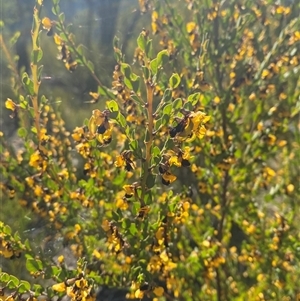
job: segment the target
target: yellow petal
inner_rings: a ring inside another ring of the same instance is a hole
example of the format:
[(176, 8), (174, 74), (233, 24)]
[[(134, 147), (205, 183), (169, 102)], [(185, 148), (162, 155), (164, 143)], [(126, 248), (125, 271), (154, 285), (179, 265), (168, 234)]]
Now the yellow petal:
[(5, 106), (6, 108), (12, 110), (13, 112), (16, 108), (16, 104), (9, 98), (8, 97), (5, 103)]
[(191, 33), (196, 27), (196, 23), (194, 22), (190, 22), (186, 24), (186, 29), (188, 33)]
[(103, 220), (102, 224), (101, 225), (101, 226), (105, 232), (108, 232), (110, 229), (110, 222), (107, 220)]
[(152, 21), (154, 22), (158, 19), (158, 15), (157, 11), (153, 11), (152, 14)]
[(172, 156), (169, 160), (169, 164), (170, 166), (174, 165), (178, 167), (182, 166), (181, 165), (181, 162), (180, 162), (178, 157), (176, 156)]
[(205, 136), (206, 132), (206, 128), (203, 126), (201, 126), (198, 130), (196, 134), (199, 139), (203, 138)]
[(53, 37), (54, 41), (56, 45), (61, 45), (62, 44), (62, 40), (60, 36), (59, 35), (55, 33)]
[(139, 289), (138, 288), (135, 292), (135, 298), (140, 299), (142, 299), (144, 296), (144, 292)]
[(52, 24), (51, 20), (47, 17), (46, 17), (42, 19), (42, 24), (44, 28), (45, 29), (50, 30), (52, 26)]
[(93, 116), (92, 115), (89, 121), (88, 126), (89, 132), (93, 135), (95, 135), (97, 128), (97, 126), (95, 122), (95, 117)]
[(124, 185), (123, 188), (124, 189), (127, 196), (132, 196), (134, 193), (134, 186), (132, 185)]
[(52, 288), (53, 290), (59, 292), (64, 292), (66, 288), (65, 283), (63, 282), (55, 284), (52, 286)]
[(156, 287), (156, 289), (155, 287), (153, 291), (154, 293), (157, 297), (161, 297), (164, 293), (164, 288), (162, 287)]
[(173, 183), (177, 178), (176, 176), (170, 173), (166, 173), (162, 175), (162, 178), (169, 184)]
[(119, 155), (116, 160), (114, 164), (116, 167), (121, 167), (125, 165), (125, 161), (121, 155)]

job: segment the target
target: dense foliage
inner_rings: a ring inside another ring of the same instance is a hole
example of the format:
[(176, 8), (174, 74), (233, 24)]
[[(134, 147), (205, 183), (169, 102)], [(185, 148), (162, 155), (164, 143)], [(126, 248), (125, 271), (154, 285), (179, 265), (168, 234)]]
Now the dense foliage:
[[(14, 97), (6, 99), (5, 105), (13, 118), (19, 120), (18, 134), (22, 146), (11, 145), (1, 132), (1, 165), (3, 200), (27, 209), (44, 221), (51, 230), (50, 240), (63, 242), (64, 248), (55, 256), (48, 256), (6, 224), (0, 221), (0, 252), (3, 267), (0, 271), (0, 300), (33, 299), (41, 296), (46, 299), (67, 295), (74, 300), (95, 300), (97, 288), (104, 285), (128, 289), (127, 298), (164, 300), (299, 300), (300, 257), (299, 204), (300, 197), (299, 178), (300, 141), (299, 136), (300, 87), (299, 83), (300, 39), (299, 3), (293, 0), (288, 6), (262, 0), (228, 1), (139, 1), (140, 11), (149, 22), (138, 36), (132, 62), (122, 53), (122, 42), (115, 36), (113, 47), (116, 64), (111, 73), (111, 86), (105, 87), (94, 65), (88, 58), (88, 51), (76, 38), (71, 26), (67, 24), (58, 0), (52, 0), (54, 18), (42, 13), (43, 0), (37, 0), (33, 13), (32, 44), (30, 75), (25, 72), (19, 75), (12, 59), (7, 61), (12, 72)], [(60, 113), (58, 101), (50, 100), (40, 92), (42, 66), (39, 61), (48, 53), (40, 38), (46, 35), (57, 49), (58, 59), (74, 77), (81, 69), (88, 70), (98, 88), (90, 93), (90, 118), (78, 121), (78, 125), (70, 134)], [(18, 275), (9, 261), (17, 262), (25, 259), (27, 275)], [(6, 47), (1, 35), (1, 46)], [(13, 56), (6, 50), (7, 58)]]

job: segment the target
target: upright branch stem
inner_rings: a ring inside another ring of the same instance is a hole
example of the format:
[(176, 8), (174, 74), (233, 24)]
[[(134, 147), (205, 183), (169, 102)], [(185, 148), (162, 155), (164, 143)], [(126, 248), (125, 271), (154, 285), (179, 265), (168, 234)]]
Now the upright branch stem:
[(141, 200), (142, 204), (140, 205), (145, 205), (144, 202), (144, 197), (146, 192), (147, 186), (146, 188), (147, 179), (149, 174), (149, 170), (151, 158), (151, 151), (153, 140), (153, 126), (154, 128), (153, 121), (153, 95), (154, 89), (152, 83), (148, 81), (146, 81), (147, 102), (146, 104), (148, 119), (148, 125), (147, 129), (148, 135), (146, 133), (144, 142), (146, 147), (145, 154), (145, 160), (143, 168), (142, 190)]
[[(34, 119), (35, 125), (37, 132), (37, 136), (39, 145), (40, 147), (40, 115), (38, 99), (38, 94), (39, 90), (40, 82), (38, 78), (38, 67), (37, 63), (38, 62), (32, 61), (30, 66), (31, 66), (32, 77), (33, 85), (33, 95), (31, 95), (32, 104), (34, 111)], [(31, 33), (32, 37), (33, 53), (38, 51), (40, 50), (39, 43), (38, 44), (40, 26), (41, 22), (39, 16), (39, 11), (35, 5), (34, 10), (33, 16), (34, 18), (33, 23), (33, 27)]]

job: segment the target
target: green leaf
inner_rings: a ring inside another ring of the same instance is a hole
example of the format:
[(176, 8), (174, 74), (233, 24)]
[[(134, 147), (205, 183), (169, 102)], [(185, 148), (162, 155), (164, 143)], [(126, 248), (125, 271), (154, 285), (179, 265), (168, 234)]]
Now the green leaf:
[(26, 239), (24, 243), (24, 245), (25, 245), (27, 250), (31, 250), (30, 244), (28, 239)]
[(26, 261), (26, 268), (28, 271), (33, 273), (36, 272), (40, 270), (39, 265), (39, 263), (33, 258), (28, 258)]
[(10, 226), (6, 225), (3, 227), (3, 231), (5, 235), (6, 234), (11, 235), (12, 232)]
[(131, 235), (134, 236), (138, 233), (138, 231), (136, 227), (135, 223), (131, 223), (129, 229), (128, 229)]
[(82, 44), (79, 44), (76, 49), (79, 54), (82, 55), (83, 55), (83, 51), (84, 47)]
[(22, 127), (18, 129), (18, 136), (21, 138), (26, 138), (27, 134), (28, 134), (26, 129), (23, 127)]
[(132, 140), (129, 144), (129, 149), (131, 150), (135, 157), (139, 159), (142, 158), (142, 152), (140, 148), (137, 140)]
[(169, 54), (167, 50), (166, 49), (161, 51), (160, 51), (157, 56), (157, 63), (158, 67), (160, 67), (165, 64), (169, 61)]
[(146, 44), (145, 53), (147, 58), (150, 58), (152, 55), (152, 40), (148, 40)]
[(129, 229), (131, 223), (130, 220), (127, 219), (123, 219), (122, 224), (122, 228), (125, 230)]
[(191, 102), (186, 102), (183, 107), (185, 110), (189, 111), (193, 110), (194, 107)]
[(152, 204), (152, 194), (151, 190), (148, 190), (145, 195), (144, 200), (145, 204), (149, 205)]
[[(46, 95), (42, 95), (41, 98), (40, 102), (41, 104), (45, 104), (49, 101), (48, 100), (45, 96)], [(59, 101), (55, 102), (58, 103), (59, 103)]]
[(10, 45), (10, 46), (14, 46), (20, 36), (21, 32), (20, 34), (20, 31), (16, 31), (18, 32), (15, 32), (13, 36), (11, 37), (9, 41)]
[(118, 117), (117, 115), (117, 120), (120, 125), (124, 128), (126, 127), (127, 123), (125, 118), (119, 111)]
[(8, 274), (3, 272), (4, 273), (0, 273), (0, 282), (7, 283), (9, 281), (10, 277)]
[(157, 73), (158, 65), (157, 58), (153, 59), (150, 63), (150, 67), (153, 75)]
[(40, 49), (36, 50), (33, 50), (31, 53), (31, 61), (34, 63), (32, 64), (36, 64), (42, 59), (43, 55), (43, 51)]
[(94, 64), (90, 61), (88, 61), (87, 64), (88, 69), (93, 72), (94, 72)]
[(108, 105), (108, 109), (112, 112), (117, 112), (119, 111), (119, 107), (117, 102), (115, 100), (111, 100), (110, 102), (109, 100), (107, 107)]
[(145, 52), (146, 48), (146, 39), (143, 33), (140, 33), (139, 37), (137, 39), (137, 44), (140, 49)]
[(180, 83), (180, 76), (176, 73), (174, 73), (169, 80), (169, 84), (172, 89), (174, 89), (178, 87)]
[(183, 102), (181, 98), (178, 98), (174, 100), (173, 104), (173, 108), (174, 110), (178, 110), (182, 108), (183, 106)]
[(163, 96), (163, 102), (167, 102), (171, 101), (172, 97), (172, 91), (170, 89), (166, 89)]
[(160, 161), (161, 159), (160, 150), (158, 146), (154, 146), (152, 149), (152, 160), (151, 164), (153, 164), (157, 165)]
[(112, 214), (113, 220), (118, 221), (119, 221), (120, 217), (117, 211), (112, 211)]
[[(59, 14), (59, 8), (52, 7), (52, 9), (51, 9), (53, 14), (56, 15), (57, 15), (58, 12)], [(53, 0), (56, 1), (58, 0)], [(57, 12), (57, 10), (58, 10), (58, 11)]]
[(150, 73), (149, 69), (145, 66), (142, 66), (143, 76), (144, 74), (144, 79), (148, 80), (150, 77)]
[(35, 293), (35, 296), (40, 296), (44, 289), (43, 288), (40, 284), (33, 284), (32, 289)]
[(43, 68), (43, 65), (40, 65), (38, 68), (38, 80), (40, 81), (41, 80), (41, 76)]
[(125, 63), (121, 63), (121, 71), (124, 75), (126, 78), (130, 79), (131, 77), (131, 69), (130, 65), (129, 65)]
[(27, 91), (30, 95), (34, 95), (34, 85), (31, 79), (29, 78), (27, 73), (25, 72), (24, 71), (22, 78), (22, 82), (24, 85)]
[(59, 17), (59, 19), (61, 22), (62, 23), (66, 22), (65, 21), (65, 15), (62, 11), (62, 13), (60, 13), (58, 17)]
[(116, 36), (114, 36), (113, 41), (113, 47), (115, 48), (119, 48), (119, 38)]
[(152, 149), (152, 153), (154, 157), (160, 156), (160, 150), (158, 146), (154, 146)]
[(138, 76), (137, 75), (135, 79), (131, 81), (133, 89), (133, 90), (135, 93), (139, 93), (140, 91), (140, 77)]
[(19, 283), (19, 279), (16, 277), (12, 275), (10, 275), (10, 281), (13, 285), (14, 286), (10, 288), (14, 288), (18, 287)]
[(98, 89), (97, 93), (98, 92), (101, 95), (106, 96), (112, 99), (116, 98), (115, 97), (114, 93), (110, 90), (103, 86), (99, 86)]
[(189, 94), (188, 101), (189, 102), (194, 106), (199, 102), (200, 97), (200, 93), (198, 92), (190, 95)]
[(122, 54), (120, 50), (121, 49), (115, 48), (114, 51), (114, 57), (118, 64), (119, 63), (122, 61)]
[(16, 231), (13, 237), (15, 238), (13, 239), (17, 242), (19, 242), (21, 239), (19, 234), (18, 231)]
[(168, 125), (170, 118), (170, 116), (168, 115), (163, 115), (162, 120), (162, 125), (164, 125), (164, 126)]
[(167, 104), (163, 109), (163, 114), (165, 114), (170, 115), (172, 110), (172, 106), (173, 107), (171, 103), (169, 104)]
[(125, 77), (124, 79), (124, 83), (129, 90), (133, 90), (133, 88), (131, 80), (129, 78)]
[(136, 140), (134, 140), (130, 142), (129, 144), (129, 148), (133, 153), (138, 147), (138, 141)]
[(175, 144), (173, 140), (174, 139), (169, 139), (165, 145), (166, 147), (166, 149), (174, 149), (175, 148)]
[(162, 118), (161, 118), (157, 120), (155, 124), (155, 131), (157, 131), (161, 125), (162, 123)]
[(18, 291), (20, 293), (24, 293), (30, 291), (31, 286), (29, 282), (22, 280), (21, 280), (19, 284)]

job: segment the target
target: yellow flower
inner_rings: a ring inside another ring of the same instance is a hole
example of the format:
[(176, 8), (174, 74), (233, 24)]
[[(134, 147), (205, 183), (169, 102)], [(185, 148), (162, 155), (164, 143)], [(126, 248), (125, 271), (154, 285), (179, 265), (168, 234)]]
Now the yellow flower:
[(48, 140), (50, 136), (45, 134), (47, 133), (47, 130), (45, 128), (42, 128), (40, 132), (40, 139), (44, 141), (47, 141)]
[(168, 160), (170, 166), (174, 165), (178, 167), (182, 166), (181, 165), (181, 162), (178, 156), (174, 155), (175, 156), (171, 156), (169, 160), (169, 162)]
[(30, 158), (29, 165), (36, 168), (40, 167), (41, 161), (42, 163), (42, 158), (39, 152), (40, 151), (36, 151), (36, 152), (32, 154)]
[(157, 231), (156, 232), (155, 236), (159, 245), (162, 245), (164, 241), (164, 231), (165, 233), (164, 229), (165, 231), (164, 227), (159, 227)]
[(10, 98), (7, 98), (6, 102), (5, 103), (5, 107), (10, 110), (15, 111), (17, 107), (17, 104), (13, 102)]
[(193, 130), (196, 131), (200, 125), (204, 125), (205, 124), (210, 120), (210, 116), (208, 116), (204, 113), (200, 111), (196, 112), (191, 113), (190, 118), (193, 124)]
[(66, 286), (64, 282), (62, 282), (60, 283), (54, 284), (52, 287), (53, 290), (59, 292), (64, 292), (66, 290)]
[(108, 220), (103, 220), (101, 227), (102, 227), (105, 232), (111, 231), (109, 230), (111, 229), (110, 222)]
[(135, 296), (136, 298), (141, 300), (141, 298), (142, 300), (144, 296), (144, 292), (139, 289), (138, 288), (135, 292)]
[(164, 185), (168, 185), (174, 182), (177, 178), (177, 177), (169, 172), (164, 172), (166, 173), (162, 174), (162, 182)]
[(60, 36), (59, 35), (55, 33), (53, 37), (54, 39), (55, 44), (57, 45), (61, 45), (62, 44), (62, 40)]
[(163, 296), (164, 292), (164, 288), (162, 287), (155, 287), (153, 291), (154, 294), (158, 297), (159, 297)]
[(124, 210), (128, 209), (128, 204), (124, 199), (120, 198), (119, 197), (116, 201), (116, 207), (122, 209), (120, 210)]
[(52, 25), (52, 24), (51, 20), (47, 17), (46, 17), (42, 19), (42, 24), (44, 29), (49, 30), (51, 29)]
[(57, 259), (60, 264), (62, 264), (64, 261), (64, 256), (62, 255), (57, 258)]
[[(98, 133), (96, 137), (98, 141), (102, 144), (106, 144), (105, 145), (109, 144), (112, 140), (112, 128), (109, 124), (107, 129), (106, 125), (103, 125), (104, 129), (105, 127), (105, 132), (103, 133)], [(101, 126), (98, 127), (98, 128), (99, 129)]]
[(125, 191), (125, 197), (128, 198), (132, 197), (134, 195), (135, 187), (132, 185), (124, 185), (123, 188)]
[(196, 27), (196, 23), (194, 22), (190, 22), (186, 24), (186, 29), (188, 33), (189, 34), (190, 34), (194, 31)]
[(126, 165), (124, 164), (126, 164), (124, 159), (122, 155), (119, 155), (116, 160), (114, 164), (116, 167), (121, 167)]
[(76, 127), (73, 132), (72, 137), (76, 142), (79, 142), (83, 136), (84, 135), (84, 131), (83, 127)]
[(202, 125), (195, 131), (196, 136), (200, 139), (201, 139), (205, 136), (206, 132), (206, 128)]

